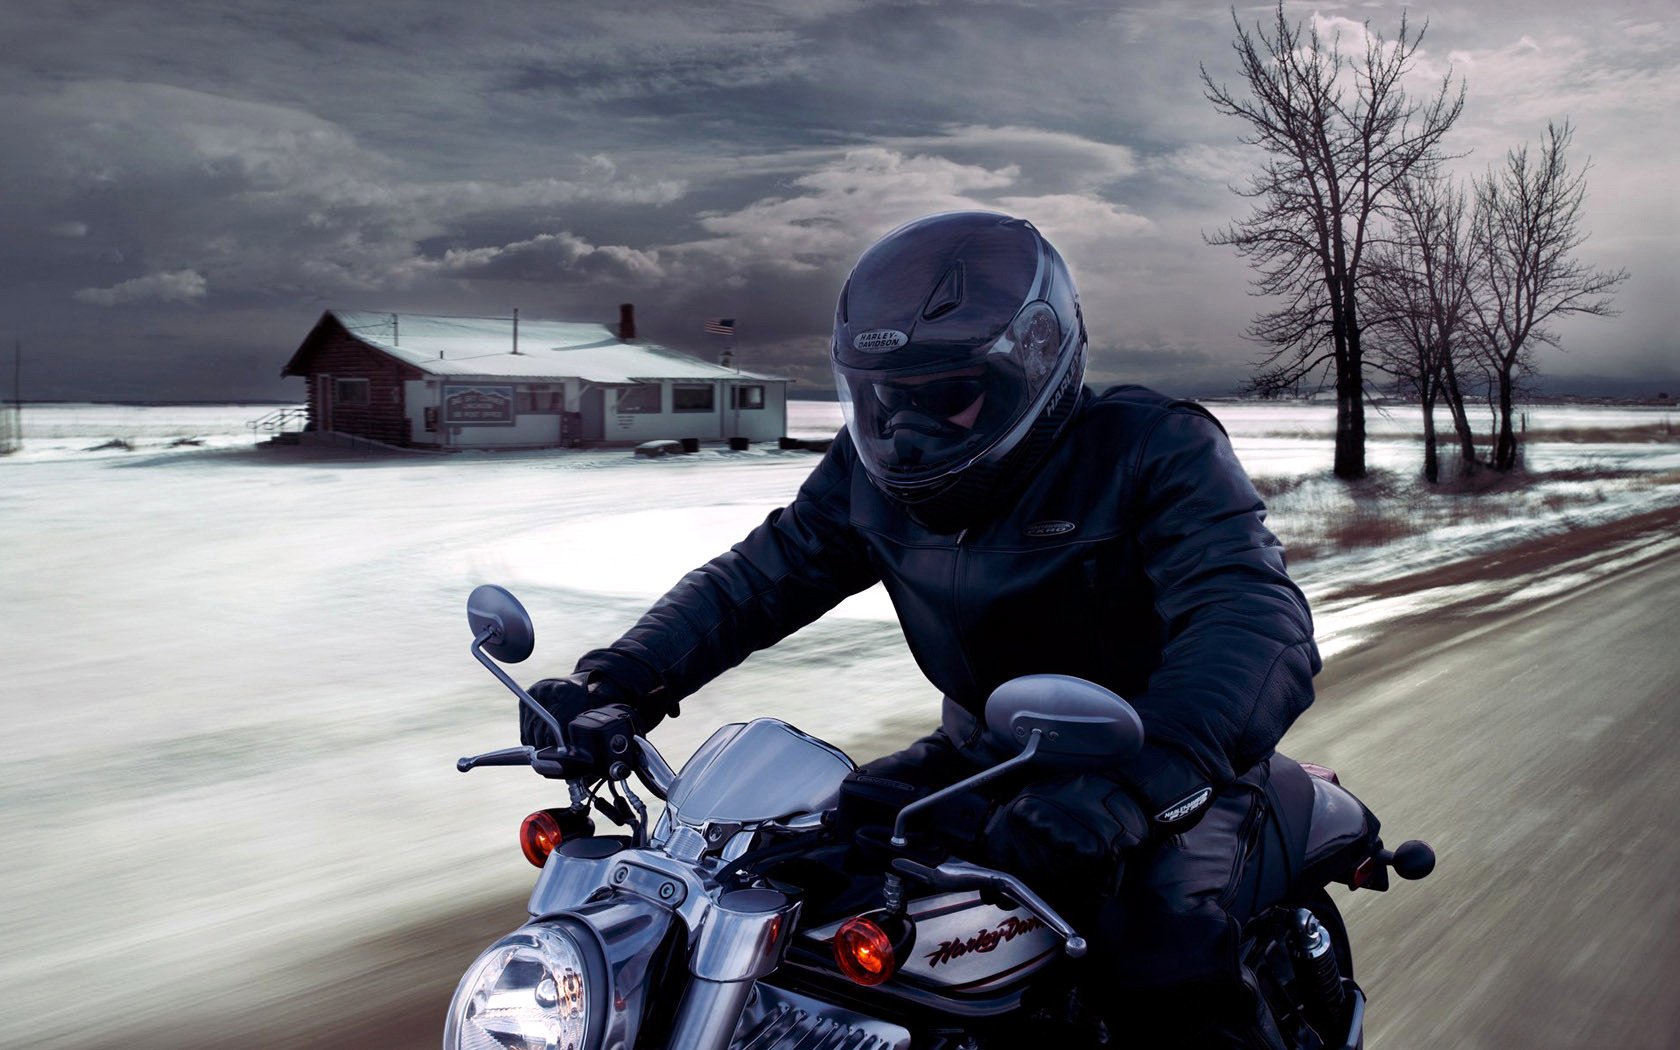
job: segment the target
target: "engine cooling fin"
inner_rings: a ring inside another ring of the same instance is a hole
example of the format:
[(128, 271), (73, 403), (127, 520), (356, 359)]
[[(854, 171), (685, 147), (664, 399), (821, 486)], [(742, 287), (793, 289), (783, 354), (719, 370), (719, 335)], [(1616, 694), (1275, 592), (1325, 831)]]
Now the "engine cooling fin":
[(894, 1044), (863, 1030), (826, 1017), (817, 1016), (797, 1007), (783, 1005), (767, 1015), (757, 1024), (737, 1034), (731, 1045), (731, 1050), (893, 1050)]

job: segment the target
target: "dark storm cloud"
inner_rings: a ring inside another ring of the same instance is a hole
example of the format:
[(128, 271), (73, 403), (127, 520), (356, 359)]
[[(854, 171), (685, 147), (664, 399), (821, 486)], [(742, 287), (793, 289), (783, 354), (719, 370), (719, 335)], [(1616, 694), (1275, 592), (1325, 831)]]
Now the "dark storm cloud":
[[(1228, 190), (1255, 162), (1201, 97), (1196, 67), (1229, 75), (1230, 12), (1219, 5), (777, 3), (668, 5), (629, 11), (599, 5), (506, 3), (464, 9), (432, 0), (355, 4), (202, 3), (56, 4), (7, 13), (0, 134), (9, 145), (0, 227), (0, 304), (29, 348), (35, 396), (246, 396), (287, 392), (272, 375), (323, 306), (608, 319), (619, 301), (637, 301), (643, 335), (710, 355), (700, 318), (736, 315), (745, 361), (823, 385), (826, 324), (847, 266), (872, 239), (910, 217), (947, 208), (987, 207), (1032, 217), (1066, 254), (1081, 284), (1094, 334), (1093, 374), (1197, 391), (1233, 386), (1255, 352), (1240, 336), (1255, 309), (1240, 262), (1202, 237), (1243, 210)], [(1593, 154), (1592, 261), (1631, 268), (1621, 320), (1565, 329), (1581, 370), (1672, 368), (1676, 294), (1664, 229), (1675, 224), (1673, 139), (1652, 134), (1679, 101), (1675, 31), (1656, 9), (1624, 3), (1583, 24), (1569, 8), (1433, 8), (1419, 84), (1451, 67), (1469, 79), (1472, 100), (1459, 135), (1469, 172), (1562, 115), (1576, 119), (1580, 151)], [(1393, 7), (1291, 6), (1356, 42), (1362, 17), (1392, 32)]]

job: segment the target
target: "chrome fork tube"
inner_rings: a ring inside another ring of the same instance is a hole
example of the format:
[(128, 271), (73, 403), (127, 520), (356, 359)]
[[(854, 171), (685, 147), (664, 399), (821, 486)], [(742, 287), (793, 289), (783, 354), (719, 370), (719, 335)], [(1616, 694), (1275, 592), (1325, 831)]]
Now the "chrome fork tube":
[(693, 977), (685, 991), (674, 1025), (671, 1046), (704, 1050), (727, 1050), (738, 1026), (754, 984), (752, 980), (720, 982)]
[(800, 903), (777, 891), (768, 889), (743, 889), (724, 894), (706, 914), (690, 956), (690, 979), (675, 1020), (671, 1045), (686, 1050), (727, 1050), (756, 981), (778, 967), (797, 920)]

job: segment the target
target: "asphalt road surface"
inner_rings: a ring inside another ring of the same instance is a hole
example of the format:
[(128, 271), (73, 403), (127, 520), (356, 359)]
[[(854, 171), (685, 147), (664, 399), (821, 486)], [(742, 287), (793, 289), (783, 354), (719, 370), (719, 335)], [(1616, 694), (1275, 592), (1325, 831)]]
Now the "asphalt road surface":
[[(1422, 883), (1397, 882), (1388, 893), (1335, 891), (1350, 923), (1358, 978), (1371, 996), (1366, 1045), (1374, 1050), (1654, 1050), (1680, 1047), (1680, 588), (1680, 555), (1667, 553), (1633, 565), (1623, 556), (1612, 574), (1563, 593), (1526, 602), (1506, 586), (1497, 609), (1476, 600), (1388, 625), (1364, 648), (1339, 655), (1319, 680), (1319, 700), (1284, 740), (1287, 754), (1333, 766), (1381, 818), (1389, 846), (1411, 837), (1429, 840), (1440, 855), (1437, 872)], [(353, 984), (312, 980), (309, 966), (289, 965), (266, 977), (272, 987), (293, 989), (283, 999), (230, 1004), (226, 1026), (215, 1032), (174, 1033), (163, 1043), (134, 1032), (108, 1046), (435, 1047), (452, 983), (480, 947), (519, 921), (523, 899), (470, 913), (434, 916), (373, 943), (333, 948), (329, 970), (362, 974)], [(1490, 567), (1447, 566), (1446, 577), (1519, 581), (1544, 568), (1644, 536), (1672, 537), (1680, 514), (1666, 513), (1513, 551)], [(887, 726), (878, 740), (846, 742), (861, 755), (875, 754), (913, 727)]]
[(1397, 883), (1388, 893), (1337, 893), (1350, 925), (1358, 978), (1371, 996), (1366, 1045), (1376, 1050), (1422, 1048), (1559, 1050), (1680, 1048), (1680, 555), (1636, 565), (1567, 595), (1494, 616), (1466, 609), (1392, 626), (1376, 644), (1338, 662), (1320, 683), (1320, 700), (1284, 742), (1287, 753), (1338, 767), (1346, 784), (1380, 815), (1389, 848), (1408, 838), (1424, 838), (1438, 850), (1438, 870), (1422, 883)]

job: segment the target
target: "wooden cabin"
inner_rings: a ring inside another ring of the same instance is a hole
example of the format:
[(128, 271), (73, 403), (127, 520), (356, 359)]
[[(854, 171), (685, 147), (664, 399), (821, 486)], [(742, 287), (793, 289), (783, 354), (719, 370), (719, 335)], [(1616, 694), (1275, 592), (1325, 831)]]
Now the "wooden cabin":
[(786, 433), (786, 378), (738, 371), (635, 338), (633, 308), (625, 304), (617, 328), (605, 324), (329, 310), (321, 316), (280, 373), (307, 381), (308, 418), (307, 433), (318, 443), (333, 443), (333, 434), (395, 447), (449, 450), (630, 446), (657, 439), (774, 441)]

